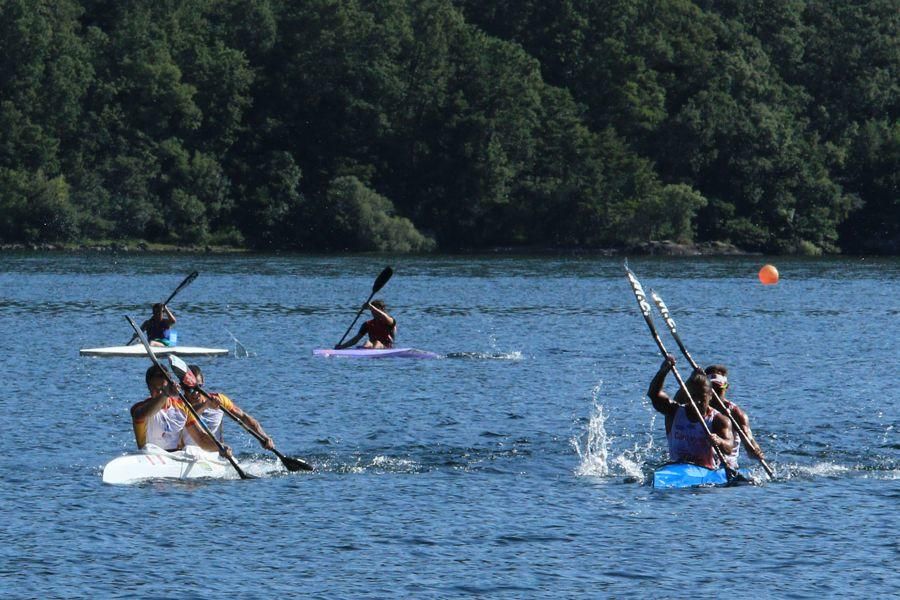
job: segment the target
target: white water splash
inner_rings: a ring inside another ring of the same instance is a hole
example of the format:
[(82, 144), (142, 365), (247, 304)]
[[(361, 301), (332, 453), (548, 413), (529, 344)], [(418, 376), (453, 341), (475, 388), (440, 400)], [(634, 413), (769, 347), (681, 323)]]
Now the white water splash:
[(385, 470), (391, 472), (414, 472), (419, 470), (419, 465), (414, 461), (408, 459), (381, 455), (377, 455), (371, 460), (370, 467)]
[(523, 359), (523, 355), (521, 351), (512, 351), (510, 352), (456, 352), (447, 354), (447, 358), (453, 358), (479, 360), (500, 360), (519, 361)]
[(642, 483), (645, 477), (642, 467), (644, 461), (643, 457), (645, 454), (642, 449), (636, 448), (634, 450), (625, 452), (614, 459), (614, 464), (622, 468), (626, 476)]
[[(791, 465), (790, 470), (794, 475), (798, 474), (801, 475), (819, 477), (829, 477), (845, 473), (852, 470), (850, 467), (842, 465), (831, 463), (820, 462), (812, 465)], [(789, 475), (788, 479), (792, 478)]]
[(644, 444), (635, 443), (633, 448), (624, 450), (619, 454), (613, 454), (611, 448), (615, 438), (607, 433), (605, 427), (608, 414), (599, 400), (602, 382), (592, 389), (592, 413), (582, 434), (574, 437), (569, 441), (579, 457), (579, 465), (575, 471), (577, 476), (605, 477), (623, 475), (628, 480), (642, 484), (646, 478), (644, 466), (648, 458), (654, 455), (654, 444), (652, 435), (648, 435)]
[(505, 352), (500, 349), (496, 336), (491, 332), (489, 335), (489, 344), (492, 352), (487, 353), (482, 353), (478, 358), (506, 360), (522, 360), (522, 353), (519, 351), (509, 351)]
[(600, 477), (607, 476), (609, 472), (608, 458), (611, 440), (607, 435), (605, 429), (605, 424), (607, 417), (603, 407), (598, 400), (602, 384), (602, 382), (593, 388), (592, 393), (593, 406), (592, 413), (587, 424), (585, 432), (580, 436), (573, 437), (570, 442), (580, 459), (579, 465), (575, 472), (580, 476), (591, 476)]
[(243, 344), (238, 340), (234, 334), (226, 328), (226, 331), (232, 339), (234, 343), (234, 356), (237, 358), (247, 358), (251, 356), (251, 353), (247, 351)]

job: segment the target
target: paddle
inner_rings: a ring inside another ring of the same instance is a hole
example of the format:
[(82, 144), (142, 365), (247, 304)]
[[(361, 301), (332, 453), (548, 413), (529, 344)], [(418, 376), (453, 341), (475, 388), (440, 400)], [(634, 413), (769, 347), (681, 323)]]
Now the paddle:
[(374, 296), (388, 281), (392, 277), (393, 271), (391, 267), (387, 266), (378, 276), (373, 284), (371, 293), (366, 301), (357, 313), (353, 321), (345, 333), (335, 347), (339, 347), (350, 332), (367, 304), (371, 301)]
[(256, 477), (245, 473), (239, 466), (232, 456), (228, 455), (224, 447), (215, 437), (188, 401), (177, 381), (168, 370), (163, 367), (152, 350), (147, 339), (143, 333), (133, 320), (128, 316), (125, 317), (135, 332), (135, 335), (139, 338), (152, 362), (161, 370), (177, 392), (182, 401), (196, 420), (205, 433), (211, 438), (218, 448), (220, 453), (226, 457), (242, 479), (255, 479)]
[[(626, 274), (638, 303), (642, 314), (659, 349), (664, 357), (669, 355), (653, 323), (650, 306), (647, 302), (643, 288), (627, 264), (625, 266)], [(720, 448), (714, 443), (711, 432), (704, 419), (700, 417), (700, 422), (711, 446), (724, 468), (729, 482), (739, 475), (727, 463), (724, 455)], [(673, 364), (671, 370), (685, 395), (696, 414), (701, 415), (698, 407), (690, 394), (684, 381)]]
[[(309, 471), (313, 471), (315, 468), (301, 459), (289, 457), (284, 455), (276, 449), (272, 447), (271, 451), (280, 459), (283, 464), (289, 471), (294, 472), (301, 470)], [(264, 438), (257, 432), (252, 429), (230, 410), (221, 407), (224, 413), (230, 417), (260, 442), (264, 442)], [(209, 394), (201, 388), (198, 388), (201, 394), (210, 399)]]
[[(170, 295), (162, 304), (164, 306), (168, 305), (171, 301), (180, 291), (186, 287), (191, 283), (198, 277), (199, 273), (196, 270), (187, 276), (175, 289)], [(126, 345), (131, 345), (135, 340), (137, 336), (133, 336)]]
[[(660, 313), (667, 325), (671, 333), (682, 353), (695, 370), (700, 367), (687, 350), (677, 331), (675, 322), (671, 317), (670, 312), (660, 296), (653, 290), (651, 290), (651, 295)], [(747, 446), (752, 448), (754, 445), (749, 439), (746, 433), (738, 423), (732, 414), (731, 410), (727, 407), (713, 387), (712, 391), (715, 397), (724, 410), (741, 439)], [(770, 478), (774, 478), (774, 472), (765, 461), (764, 458), (757, 458)]]
[[(282, 462), (289, 471), (295, 472), (301, 470), (311, 471), (315, 469), (303, 460), (285, 456), (276, 449), (270, 449)], [(264, 438), (257, 432), (251, 428), (236, 415), (231, 411), (223, 407), (220, 407), (222, 411), (230, 417), (260, 442), (264, 442)], [(189, 367), (178, 356), (170, 356), (170, 361), (174, 370), (181, 376), (188, 371)], [(198, 386), (197, 389), (199, 393), (208, 399), (211, 399), (211, 395)]]

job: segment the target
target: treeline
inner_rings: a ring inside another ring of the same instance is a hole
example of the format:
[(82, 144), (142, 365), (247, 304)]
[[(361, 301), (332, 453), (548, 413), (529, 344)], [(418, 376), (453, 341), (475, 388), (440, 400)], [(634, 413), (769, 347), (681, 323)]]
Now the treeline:
[(900, 237), (900, 5), (897, 0), (850, 2), (818, 0), (0, 0), (0, 242), (138, 239), (179, 244), (233, 244), (260, 249), (417, 251), (537, 246), (616, 247), (650, 240), (723, 241), (766, 252), (898, 252)]

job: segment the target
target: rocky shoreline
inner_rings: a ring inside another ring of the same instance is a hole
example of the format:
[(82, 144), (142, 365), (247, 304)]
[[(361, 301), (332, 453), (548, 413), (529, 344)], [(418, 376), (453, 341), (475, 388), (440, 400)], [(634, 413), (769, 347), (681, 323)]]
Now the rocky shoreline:
[[(707, 242), (692, 244), (683, 244), (664, 240), (646, 242), (622, 248), (590, 249), (585, 248), (521, 247), (495, 248), (487, 253), (506, 254), (552, 254), (569, 253), (605, 256), (743, 256), (760, 254), (743, 250), (731, 244), (723, 242)], [(81, 244), (56, 244), (52, 243), (30, 244), (0, 244), (0, 251), (74, 252), (123, 253), (216, 253), (220, 254), (253, 252), (250, 249), (224, 246), (197, 245), (187, 246), (124, 242), (96, 243), (89, 242)], [(462, 252), (465, 254), (484, 254), (484, 250)]]
[(0, 251), (70, 252), (131, 253), (242, 253), (250, 251), (242, 248), (220, 246), (200, 245), (183, 246), (175, 245), (149, 244), (145, 242), (133, 243), (114, 243), (59, 244), (51, 243), (29, 244), (16, 243), (12, 244), (0, 244)]
[(665, 240), (659, 241), (645, 242), (631, 247), (627, 254), (636, 255), (663, 256), (737, 256), (758, 255), (762, 253), (745, 251), (732, 244), (724, 242), (707, 242), (692, 244), (681, 244)]

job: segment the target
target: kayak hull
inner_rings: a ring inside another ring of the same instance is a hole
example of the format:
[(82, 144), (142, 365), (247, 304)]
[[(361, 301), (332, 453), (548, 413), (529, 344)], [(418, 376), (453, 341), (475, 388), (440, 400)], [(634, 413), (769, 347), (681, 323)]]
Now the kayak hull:
[[(93, 348), (87, 348), (79, 350), (80, 356), (111, 357), (147, 357), (146, 349), (142, 345), (138, 344), (137, 345)], [(165, 347), (151, 347), (155, 356), (164, 356), (172, 354), (180, 356), (224, 356), (229, 354), (229, 349), (184, 346), (179, 346)]]
[(227, 460), (220, 457), (217, 453), (205, 451), (195, 446), (188, 446), (182, 451), (168, 452), (156, 446), (148, 445), (141, 453), (119, 456), (105, 465), (102, 477), (104, 483), (113, 484), (131, 484), (151, 480), (171, 479), (176, 480), (199, 479), (233, 479), (239, 476)]
[(409, 358), (430, 359), (439, 358), (439, 354), (413, 348), (368, 349), (362, 348), (349, 348), (340, 350), (334, 349), (313, 349), (314, 356), (333, 357), (362, 358)]
[(719, 487), (734, 484), (737, 480), (750, 481), (750, 473), (745, 469), (739, 470), (739, 477), (735, 480), (729, 481), (724, 468), (714, 470), (688, 463), (670, 463), (654, 470), (653, 489), (672, 489), (696, 487)]

